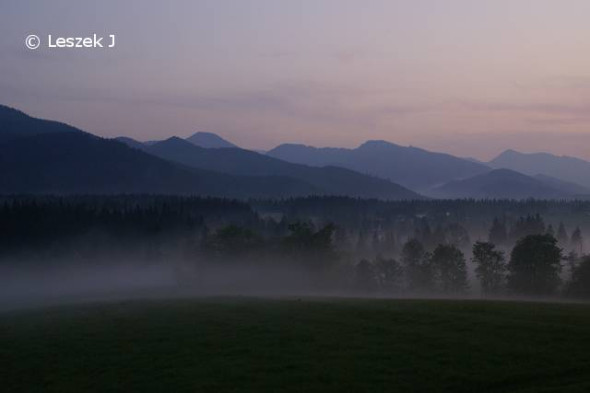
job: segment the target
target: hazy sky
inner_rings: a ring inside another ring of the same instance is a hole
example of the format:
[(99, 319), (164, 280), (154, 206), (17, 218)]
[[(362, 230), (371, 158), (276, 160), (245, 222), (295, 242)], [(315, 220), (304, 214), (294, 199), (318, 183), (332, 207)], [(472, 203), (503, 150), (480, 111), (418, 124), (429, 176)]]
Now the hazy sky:
[[(590, 0), (321, 0), (47, 1), (5, 0), (0, 3), (0, 103), (14, 106), (35, 116), (61, 120), (102, 136), (129, 136), (142, 140), (159, 139), (174, 135), (187, 136), (196, 131), (213, 131), (244, 147), (268, 149), (282, 142), (297, 142), (319, 146), (355, 146), (367, 139), (379, 139), (486, 159), (509, 147), (525, 151), (542, 150), (590, 158)], [(117, 46), (112, 49), (26, 49), (25, 36), (35, 33), (42, 37), (117, 34)]]

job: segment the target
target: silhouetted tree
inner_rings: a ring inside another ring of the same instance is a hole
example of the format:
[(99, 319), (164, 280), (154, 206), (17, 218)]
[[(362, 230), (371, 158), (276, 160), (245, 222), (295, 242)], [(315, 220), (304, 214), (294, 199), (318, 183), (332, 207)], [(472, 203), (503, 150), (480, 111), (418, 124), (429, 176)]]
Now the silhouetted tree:
[(415, 239), (411, 239), (405, 244), (402, 250), (402, 261), (406, 275), (408, 288), (412, 291), (429, 291), (433, 290), (434, 284), (434, 272), (431, 263), (429, 254), (425, 252), (424, 247), (421, 242)]
[(574, 267), (571, 280), (568, 284), (567, 289), (567, 294), (570, 296), (584, 298), (590, 298), (590, 256), (586, 256), (578, 265)]
[(468, 287), (467, 278), (466, 266), (464, 254), (454, 245), (438, 245), (433, 252), (431, 258), (431, 263), (438, 273), (438, 278), (441, 291), (449, 294), (456, 293), (462, 293), (466, 291)]
[(283, 249), (287, 256), (312, 268), (324, 268), (328, 266), (338, 258), (333, 246), (332, 239), (335, 229), (334, 224), (328, 224), (318, 231), (314, 231), (311, 225), (307, 223), (298, 222), (288, 226), (291, 232), (287, 237), (283, 239)]
[(486, 295), (497, 294), (501, 291), (505, 283), (507, 269), (504, 252), (496, 249), (495, 245), (489, 242), (476, 242), (473, 247), (473, 255), (472, 260), (477, 266), (475, 270), (476, 276), (480, 280), (482, 294)]
[(544, 234), (546, 231), (544, 221), (542, 217), (538, 214), (534, 215), (529, 215), (525, 217), (520, 217), (512, 229), (511, 236), (512, 240), (516, 241), (530, 235), (535, 235)]
[(544, 234), (542, 235), (530, 235), (518, 241), (512, 252), (508, 268), (509, 272), (508, 279), (508, 287), (515, 292), (528, 295), (550, 295), (554, 293), (560, 283), (559, 274), (561, 267), (562, 251), (557, 245), (557, 241), (554, 237)]
[(400, 290), (403, 277), (403, 269), (400, 263), (394, 258), (387, 259), (377, 255), (374, 265), (375, 274), (378, 282), (381, 289), (387, 292), (396, 292)]

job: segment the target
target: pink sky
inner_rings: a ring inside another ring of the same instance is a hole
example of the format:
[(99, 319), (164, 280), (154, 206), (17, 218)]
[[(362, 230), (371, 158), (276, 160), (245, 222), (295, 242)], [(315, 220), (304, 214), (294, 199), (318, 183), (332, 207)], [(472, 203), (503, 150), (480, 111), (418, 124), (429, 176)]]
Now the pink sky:
[[(403, 1), (381, 0), (249, 0), (85, 2), (60, 0), (51, 3), (39, 0), (0, 5), (0, 103), (16, 107), (34, 115), (65, 121), (101, 136), (127, 135), (142, 140), (188, 135), (199, 130), (217, 133), (243, 147), (267, 149), (283, 142), (298, 142), (319, 146), (355, 146), (368, 139), (380, 139), (485, 159), (509, 148), (525, 151), (541, 150), (590, 158), (590, 2), (583, 0), (544, 1), (540, 0), (421, 0)], [(31, 32), (59, 34), (117, 33), (118, 47), (111, 51), (29, 51), (23, 47), (24, 37)]]

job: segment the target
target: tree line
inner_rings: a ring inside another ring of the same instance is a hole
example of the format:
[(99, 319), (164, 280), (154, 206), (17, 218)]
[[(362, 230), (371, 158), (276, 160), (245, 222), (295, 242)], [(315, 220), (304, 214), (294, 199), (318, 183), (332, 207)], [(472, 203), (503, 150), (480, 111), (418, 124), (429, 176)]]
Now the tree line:
[(303, 198), (275, 201), (237, 201), (222, 199), (140, 195), (122, 196), (32, 197), (6, 197), (0, 201), (0, 263), (30, 260), (40, 263), (74, 257), (77, 261), (106, 262), (128, 258), (144, 261), (166, 263), (173, 260), (196, 266), (232, 266), (252, 264), (263, 266), (298, 266), (355, 291), (391, 293), (434, 293), (452, 296), (480, 291), (485, 296), (501, 296), (509, 294), (544, 296), (563, 294), (588, 297), (589, 277), (588, 258), (584, 256), (584, 228), (589, 228), (590, 203), (575, 201), (423, 201), (389, 202), (348, 198)]
[[(534, 296), (553, 296), (558, 294), (577, 297), (590, 297), (590, 256), (583, 255), (583, 239), (581, 230), (578, 226), (569, 238), (561, 222), (556, 237), (553, 228), (545, 225), (542, 217), (537, 214), (519, 218), (512, 230), (512, 237), (519, 236), (508, 254), (509, 232), (504, 223), (495, 218), (489, 231), (488, 240), (474, 242), (470, 251), (475, 274), (482, 296), (506, 296), (511, 295)], [(434, 293), (450, 295), (465, 294), (469, 288), (466, 257), (458, 243), (440, 243), (429, 251), (422, 241), (415, 238), (405, 242), (398, 258), (384, 258), (380, 255), (373, 260), (362, 259), (356, 266), (357, 288), (367, 291)], [(564, 267), (569, 269), (569, 278), (563, 280)], [(560, 245), (570, 245), (567, 254)]]
[[(497, 297), (514, 295), (548, 297), (558, 295), (581, 297), (590, 297), (590, 256), (572, 258), (564, 256), (556, 238), (549, 234), (527, 235), (518, 241), (508, 256), (493, 243), (480, 241), (473, 243), (471, 262), (475, 265), (474, 271), (483, 297)], [(469, 288), (467, 271), (467, 260), (464, 254), (458, 247), (448, 244), (441, 244), (428, 253), (418, 240), (412, 239), (405, 244), (399, 259), (378, 257), (373, 260), (362, 259), (356, 266), (356, 287), (360, 290), (370, 292), (380, 291), (395, 294), (406, 293), (454, 295), (465, 295)], [(564, 262), (569, 262), (572, 271), (571, 278), (564, 282), (561, 277)]]

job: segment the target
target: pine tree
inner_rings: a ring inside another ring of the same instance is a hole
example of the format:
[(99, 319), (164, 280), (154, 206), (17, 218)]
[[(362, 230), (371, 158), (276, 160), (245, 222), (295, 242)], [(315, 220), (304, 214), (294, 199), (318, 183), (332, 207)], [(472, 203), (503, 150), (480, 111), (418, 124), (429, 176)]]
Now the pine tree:
[(481, 284), (482, 294), (495, 294), (499, 293), (503, 286), (505, 281), (507, 268), (504, 253), (496, 249), (494, 243), (484, 242), (476, 242), (473, 247), (473, 255), (472, 260), (477, 266), (475, 270), (476, 275)]

